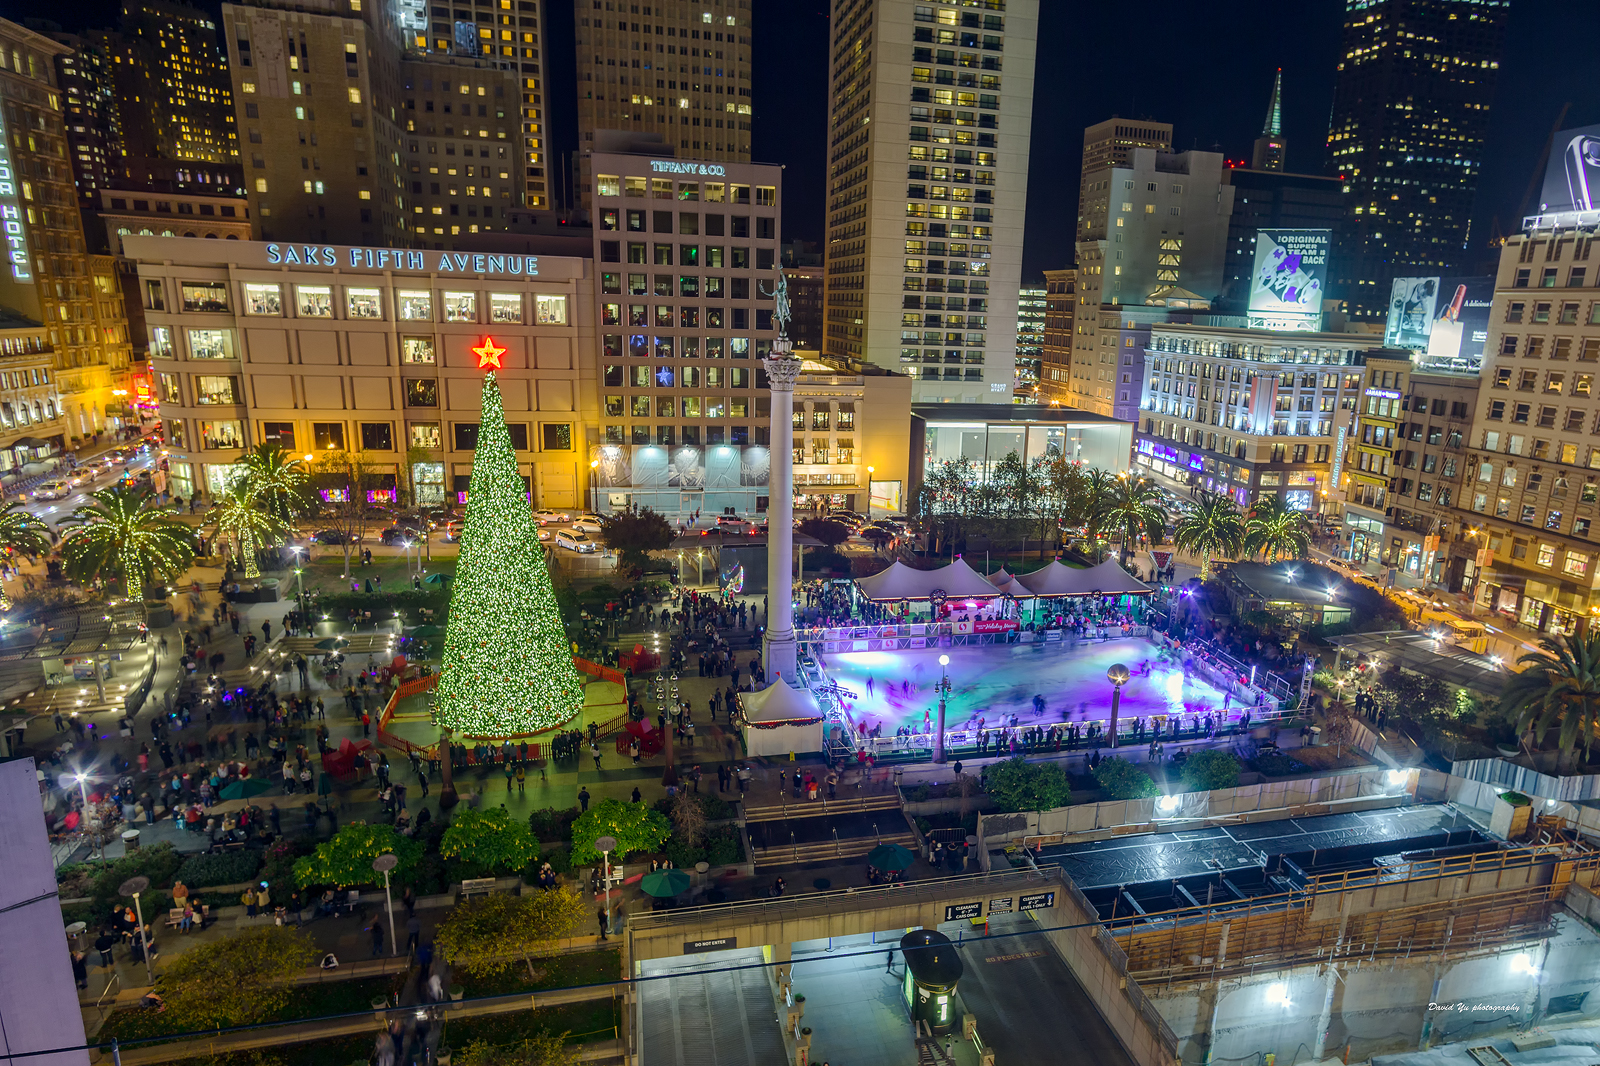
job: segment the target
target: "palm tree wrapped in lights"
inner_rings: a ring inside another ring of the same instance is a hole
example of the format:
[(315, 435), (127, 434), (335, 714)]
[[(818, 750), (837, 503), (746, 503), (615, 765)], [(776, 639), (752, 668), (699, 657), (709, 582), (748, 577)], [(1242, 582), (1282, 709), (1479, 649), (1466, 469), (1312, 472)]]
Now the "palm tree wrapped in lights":
[(1310, 537), (1305, 513), (1288, 507), (1282, 498), (1276, 495), (1266, 495), (1257, 499), (1248, 512), (1245, 521), (1244, 549), (1251, 555), (1261, 554), (1269, 564), (1281, 560), (1304, 559), (1309, 555)]
[(1153, 482), (1145, 478), (1133, 476), (1118, 478), (1111, 487), (1100, 519), (1107, 529), (1121, 534), (1120, 561), (1125, 564), (1140, 534), (1149, 535), (1153, 544), (1159, 544), (1167, 519), (1165, 511), (1159, 506), (1160, 492)]
[(1240, 512), (1229, 497), (1217, 493), (1201, 492), (1193, 506), (1178, 519), (1174, 529), (1174, 541), (1179, 548), (1192, 554), (1200, 555), (1202, 560), (1199, 576), (1202, 582), (1208, 579), (1212, 561), (1215, 556), (1233, 556), (1239, 551), (1244, 540), (1245, 528)]
[(233, 555), (242, 563), (246, 578), (257, 578), (261, 576), (257, 555), (259, 548), (279, 543), (287, 532), (287, 524), (265, 506), (253, 492), (248, 478), (237, 478), (207, 515), (219, 534), (228, 537)]
[[(51, 542), (44, 523), (36, 516), (24, 509), (23, 504), (15, 503), (0, 510), (0, 548), (19, 554), (40, 555), (49, 551)], [(8, 611), (13, 604), (2, 583), (0, 584), (0, 612)]]
[(145, 586), (176, 577), (186, 570), (195, 555), (194, 529), (175, 517), (175, 508), (157, 503), (151, 489), (116, 486), (91, 493), (88, 501), (59, 523), (64, 532), (61, 546), (67, 577), (83, 585), (95, 582), (120, 583), (128, 599), (138, 598)]
[(282, 534), (286, 533), (292, 520), (308, 511), (307, 492), (309, 474), (302, 460), (294, 457), (284, 448), (274, 445), (261, 445), (245, 454), (233, 465), (244, 473), (241, 480), (250, 500), (275, 519)]

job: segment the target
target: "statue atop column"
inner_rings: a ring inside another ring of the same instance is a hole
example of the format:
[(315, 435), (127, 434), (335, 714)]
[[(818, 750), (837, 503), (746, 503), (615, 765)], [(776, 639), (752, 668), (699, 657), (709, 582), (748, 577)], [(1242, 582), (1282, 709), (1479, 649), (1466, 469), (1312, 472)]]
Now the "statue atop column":
[(792, 317), (786, 276), (780, 267), (776, 283), (771, 290), (761, 290), (758, 281), (758, 290), (761, 294), (773, 297), (775, 304), (773, 315), (776, 330), (780, 339), (787, 340), (786, 328)]

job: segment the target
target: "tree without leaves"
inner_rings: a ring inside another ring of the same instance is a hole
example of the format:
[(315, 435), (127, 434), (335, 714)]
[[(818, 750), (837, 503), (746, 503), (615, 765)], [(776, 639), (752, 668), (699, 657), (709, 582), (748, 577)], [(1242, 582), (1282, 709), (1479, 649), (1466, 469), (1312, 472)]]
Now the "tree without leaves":
[(640, 572), (648, 561), (648, 552), (668, 549), (672, 543), (674, 534), (668, 521), (660, 514), (648, 508), (641, 509), (635, 506), (613, 514), (600, 516), (600, 540), (610, 549), (618, 553), (620, 566)]
[(1520, 670), (1508, 678), (1500, 700), (1501, 715), (1515, 720), (1518, 735), (1531, 730), (1537, 744), (1551, 728), (1557, 729), (1557, 747), (1564, 756), (1572, 756), (1581, 745), (1586, 761), (1600, 731), (1600, 630), (1591, 628), (1585, 635), (1544, 636), (1537, 641), (1542, 650), (1524, 653), (1518, 660)]
[(1244, 537), (1244, 524), (1238, 509), (1229, 497), (1209, 492), (1201, 492), (1193, 507), (1178, 518), (1174, 528), (1174, 543), (1181, 549), (1203, 557), (1199, 576), (1203, 582), (1208, 579), (1212, 561), (1215, 556), (1234, 556), (1240, 551)]
[(681, 791), (673, 798), (670, 809), (670, 818), (674, 827), (675, 836), (688, 848), (698, 848), (704, 843), (706, 828), (706, 818), (697, 793)]
[(1262, 495), (1254, 502), (1245, 518), (1243, 548), (1250, 555), (1262, 555), (1267, 563), (1293, 559), (1304, 559), (1309, 555), (1310, 537), (1305, 513), (1288, 507), (1281, 496), (1274, 495)]
[(529, 895), (492, 894), (460, 903), (453, 908), (435, 932), (435, 945), (447, 963), (461, 971), (485, 978), (508, 972), (520, 961), (526, 966), (530, 979), (537, 979), (534, 961), (553, 952), (559, 940), (572, 936), (589, 917), (586, 902), (573, 888), (566, 886)]
[(381, 487), (378, 468), (366, 452), (334, 450), (326, 453), (312, 465), (313, 480), (316, 486), (333, 497), (323, 507), (320, 519), (324, 528), (340, 534), (345, 580), (350, 578), (352, 553), (359, 550), (354, 538), (365, 535), (369, 517), (368, 492)]
[(263, 1022), (287, 1003), (294, 987), (289, 981), (314, 963), (320, 951), (306, 936), (290, 928), (269, 925), (198, 945), (175, 956), (161, 973), (163, 996), (174, 1020), (187, 1028), (212, 1029)]
[(89, 500), (60, 522), (65, 531), (61, 545), (68, 577), (83, 586), (95, 581), (120, 582), (128, 599), (142, 598), (143, 587), (177, 577), (185, 571), (195, 555), (194, 529), (174, 517), (175, 508), (158, 504), (149, 488), (129, 489), (119, 485), (89, 493)]
[(539, 850), (526, 820), (512, 817), (504, 806), (483, 810), (470, 808), (457, 811), (440, 839), (440, 854), (446, 858), (460, 860), (472, 867), (475, 876), (486, 876), (493, 873), (521, 871), (538, 858)]

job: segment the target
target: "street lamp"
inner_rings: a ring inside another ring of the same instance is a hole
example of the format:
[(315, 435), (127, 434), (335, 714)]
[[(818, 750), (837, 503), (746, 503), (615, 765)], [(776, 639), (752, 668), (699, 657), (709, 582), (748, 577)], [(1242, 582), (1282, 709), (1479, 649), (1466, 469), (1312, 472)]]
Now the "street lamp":
[(599, 460), (595, 459), (590, 461), (590, 505), (589, 510), (593, 513), (598, 513), (598, 506), (597, 501), (598, 489), (597, 480), (598, 474)]
[(134, 901), (139, 930), (141, 950), (147, 974), (147, 980), (150, 985), (154, 984), (153, 974), (139, 895), (149, 888), (149, 878), (141, 875), (130, 878), (119, 886), (118, 894), (124, 897), (131, 896)]
[(309, 549), (298, 545), (291, 545), (290, 550), (295, 557), (294, 573), (297, 580), (297, 609), (304, 611), (304, 599), (303, 578), (302, 574), (303, 568), (301, 557)]
[(937, 763), (946, 762), (944, 742), (946, 717), (946, 704), (951, 685), (947, 670), (950, 659), (948, 655), (942, 653), (939, 658), (942, 677), (936, 689), (939, 693), (938, 716), (938, 726), (933, 761)]
[(1125, 664), (1117, 663), (1107, 669), (1107, 677), (1113, 686), (1113, 698), (1110, 719), (1110, 747), (1117, 748), (1117, 732), (1120, 695), (1123, 686), (1130, 680), (1131, 674), (1129, 669)]
[(872, 509), (872, 501), (871, 488), (873, 477), (875, 470), (874, 466), (869, 465), (865, 468), (868, 474), (868, 489), (867, 500), (869, 517)]
[(398, 954), (398, 945), (395, 938), (394, 920), (390, 884), (390, 872), (398, 865), (398, 857), (392, 853), (385, 853), (376, 857), (372, 863), (372, 868), (383, 874), (384, 880), (389, 932), (392, 954)]
[(605, 921), (601, 931), (609, 936), (611, 929), (611, 913), (609, 904), (611, 889), (609, 874), (609, 853), (617, 848), (618, 842), (614, 836), (602, 836), (594, 841), (594, 847), (602, 853), (604, 868), (605, 900), (604, 908), (605, 912)]

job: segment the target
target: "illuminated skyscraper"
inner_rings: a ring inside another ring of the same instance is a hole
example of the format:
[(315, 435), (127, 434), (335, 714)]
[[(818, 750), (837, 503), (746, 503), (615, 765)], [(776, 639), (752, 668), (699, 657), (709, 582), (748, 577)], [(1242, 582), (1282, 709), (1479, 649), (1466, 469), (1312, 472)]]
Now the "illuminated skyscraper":
[(1349, 274), (1336, 282), (1357, 319), (1382, 320), (1393, 277), (1444, 272), (1456, 265), (1469, 239), (1469, 221), (1480, 173), (1510, 0), (1347, 0), (1343, 43), (1329, 133), (1329, 165), (1350, 195), (1355, 236), (1344, 262)]
[(1130, 166), (1136, 148), (1150, 148), (1163, 152), (1171, 151), (1172, 127), (1170, 123), (1113, 118), (1085, 128), (1080, 175), (1080, 191), (1077, 216), (1078, 220), (1076, 239), (1081, 240), (1086, 230), (1093, 229), (1096, 213), (1103, 212), (1110, 195), (1103, 189), (1090, 189), (1091, 176), (1109, 168)]
[(449, 7), (430, 6), (422, 0), (396, 0), (395, 17), (407, 51), (411, 55), (469, 57), (516, 75), (521, 115), (521, 185), (526, 207), (548, 209), (551, 190), (548, 158), (547, 100), (545, 84), (547, 58), (540, 0), (460, 0)]
[(750, 0), (710, 0), (698, 9), (675, 5), (593, 5), (580, 2), (575, 26), (580, 173), (576, 201), (587, 208), (593, 195), (589, 154), (607, 150), (613, 142), (596, 143), (596, 132), (613, 130), (657, 135), (678, 157), (721, 162), (751, 161), (752, 96), (751, 65), (752, 21)]
[(130, 0), (124, 5), (120, 34), (104, 36), (116, 74), (125, 155), (200, 164), (235, 164), (240, 156), (227, 62), (219, 46), (218, 26), (209, 13), (170, 0)]
[(1254, 143), (1251, 168), (1255, 170), (1280, 171), (1285, 169), (1286, 145), (1282, 134), (1281, 103), (1282, 71), (1280, 67), (1275, 75), (1272, 92), (1262, 134)]
[(834, 0), (832, 7), (824, 353), (838, 360), (871, 362), (913, 375), (914, 402), (1011, 403), (1012, 397), (1038, 20), (1038, 0), (966, 0), (941, 4), (893, 0)]

